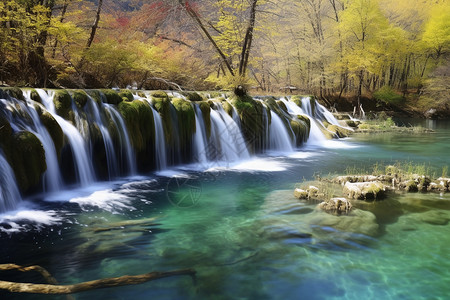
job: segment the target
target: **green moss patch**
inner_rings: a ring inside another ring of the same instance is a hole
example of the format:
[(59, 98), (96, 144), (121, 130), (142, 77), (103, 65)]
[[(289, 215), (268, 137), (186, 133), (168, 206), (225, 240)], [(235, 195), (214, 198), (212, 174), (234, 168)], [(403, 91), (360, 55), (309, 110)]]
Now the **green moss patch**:
[(119, 94), (119, 93), (114, 90), (110, 89), (103, 89), (99, 90), (104, 96), (106, 100), (106, 103), (117, 105), (123, 101), (123, 99)]
[(72, 108), (72, 99), (68, 92), (65, 90), (56, 90), (55, 93), (53, 101), (55, 106), (55, 109), (58, 115), (59, 115), (65, 119), (68, 120), (70, 119), (70, 112)]
[(56, 151), (58, 156), (61, 154), (62, 147), (64, 146), (64, 134), (61, 128), (57, 122), (51, 114), (47, 112), (42, 113), (40, 116), (41, 121), (46, 128), (50, 135), (54, 143)]
[(72, 93), (72, 98), (77, 106), (77, 107), (81, 109), (82, 108), (86, 105), (88, 98), (88, 96), (86, 92), (82, 90), (74, 90)]

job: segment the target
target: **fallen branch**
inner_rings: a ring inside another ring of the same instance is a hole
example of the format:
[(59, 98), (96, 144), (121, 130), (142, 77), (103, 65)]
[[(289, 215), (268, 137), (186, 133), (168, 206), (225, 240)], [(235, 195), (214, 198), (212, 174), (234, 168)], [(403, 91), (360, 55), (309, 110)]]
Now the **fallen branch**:
[[(196, 271), (192, 269), (184, 269), (165, 272), (154, 272), (138, 275), (127, 275), (119, 277), (108, 278), (95, 280), (69, 285), (45, 284), (22, 283), (5, 281), (0, 281), (0, 290), (6, 290), (11, 292), (22, 293), (53, 294), (69, 294), (92, 290), (119, 286), (139, 284), (149, 281), (172, 276), (185, 275), (190, 275), (195, 282), (195, 277)], [(40, 272), (46, 279), (51, 278), (55, 282), (57, 281), (43, 268), (39, 266), (24, 267), (12, 264), (0, 265), (0, 270), (11, 270), (15, 269), (26, 272), (34, 270)]]

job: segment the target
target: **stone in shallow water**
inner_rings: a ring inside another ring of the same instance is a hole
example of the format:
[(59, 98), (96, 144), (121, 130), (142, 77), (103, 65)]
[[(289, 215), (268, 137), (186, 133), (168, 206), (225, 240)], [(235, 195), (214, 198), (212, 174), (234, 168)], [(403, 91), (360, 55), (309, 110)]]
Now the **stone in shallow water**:
[(318, 207), (327, 212), (345, 213), (350, 211), (352, 209), (352, 205), (348, 199), (344, 198), (331, 198), (330, 200), (324, 201), (319, 204)]
[(434, 225), (447, 225), (450, 219), (450, 217), (448, 213), (444, 211), (433, 210), (418, 214), (418, 218), (423, 222)]
[(348, 215), (342, 215), (338, 216), (329, 214), (325, 212), (320, 209), (316, 209), (312, 214), (306, 216), (310, 216), (306, 221), (311, 225), (326, 227), (331, 227), (340, 231), (364, 234), (366, 235), (373, 236), (377, 235), (379, 227), (376, 221), (376, 218), (374, 214), (370, 212), (357, 209), (352, 210)]
[(343, 193), (348, 197), (352, 199), (365, 199), (363, 200), (371, 199), (375, 199), (379, 198), (384, 195), (385, 191), (385, 187), (382, 183), (378, 181), (372, 182), (358, 182), (352, 183), (347, 181), (344, 186)]

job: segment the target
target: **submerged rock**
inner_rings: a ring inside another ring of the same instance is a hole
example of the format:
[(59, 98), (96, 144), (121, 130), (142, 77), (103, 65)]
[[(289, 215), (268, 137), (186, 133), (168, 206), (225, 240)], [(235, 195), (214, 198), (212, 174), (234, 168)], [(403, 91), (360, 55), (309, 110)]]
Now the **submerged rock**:
[(352, 209), (352, 205), (350, 201), (345, 198), (331, 198), (330, 200), (324, 201), (319, 204), (318, 207), (327, 212), (338, 213), (338, 214), (342, 213), (346, 213), (350, 211)]

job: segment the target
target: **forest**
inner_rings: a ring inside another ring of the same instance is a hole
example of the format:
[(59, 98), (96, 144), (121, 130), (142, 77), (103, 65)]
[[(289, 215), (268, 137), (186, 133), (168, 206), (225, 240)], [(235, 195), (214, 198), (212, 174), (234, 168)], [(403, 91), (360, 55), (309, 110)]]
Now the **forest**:
[(240, 84), (260, 93), (294, 93), (313, 94), (321, 98), (348, 95), (379, 95), (394, 102), (408, 94), (416, 96), (431, 79), (438, 88), (445, 89), (445, 80), (438, 80), (448, 75), (450, 43), (450, 3), (444, 0), (281, 0), (277, 1), (255, 0), (5, 0), (0, 6), (0, 84), (20, 86), (70, 88), (130, 87), (137, 89), (209, 90), (216, 89), (228, 89)]

